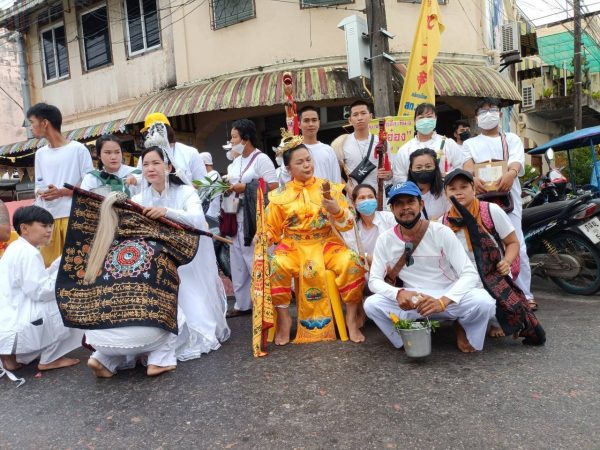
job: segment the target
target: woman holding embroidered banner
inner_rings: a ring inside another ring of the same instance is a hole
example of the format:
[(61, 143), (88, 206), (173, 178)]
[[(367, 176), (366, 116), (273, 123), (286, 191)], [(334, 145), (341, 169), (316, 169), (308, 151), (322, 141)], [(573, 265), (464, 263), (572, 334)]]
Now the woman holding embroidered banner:
[(277, 309), (277, 330), (274, 342), (279, 346), (289, 343), (292, 320), (288, 307), (291, 299), (292, 279), (295, 283), (298, 312), (298, 327), (295, 343), (335, 340), (335, 332), (325, 275), (326, 269), (335, 272), (335, 282), (340, 295), (346, 306), (346, 318), (350, 339), (355, 342), (361, 342), (365, 339), (359, 329), (358, 314), (363, 295), (364, 272), (357, 254), (346, 247), (338, 232), (350, 230), (354, 224), (353, 215), (342, 192), (342, 186), (314, 177), (314, 167), (310, 153), (296, 136), (283, 150), (283, 161), (292, 179), (283, 189), (270, 192), (266, 216), (268, 237), (271, 243), (277, 243), (271, 263), (271, 292), (274, 305)]
[(110, 134), (99, 137), (96, 141), (95, 145), (98, 158), (98, 169), (90, 172), (84, 176), (80, 188), (104, 195), (114, 191), (124, 192), (130, 197), (138, 192), (138, 181), (135, 175), (142, 172), (130, 166), (123, 164), (123, 158), (121, 142), (117, 136)]
[[(98, 377), (109, 377), (138, 354), (148, 354), (148, 375), (153, 376), (175, 369), (177, 360), (183, 361), (200, 357), (202, 353), (207, 353), (220, 347), (221, 343), (229, 338), (230, 332), (225, 319), (226, 305), (226, 296), (218, 274), (213, 245), (209, 237), (201, 237), (197, 253), (191, 263), (177, 268), (180, 281), (178, 297), (178, 318), (179, 332), (178, 337), (160, 328), (140, 327), (128, 327), (117, 329), (86, 331), (87, 341), (97, 350), (87, 363)], [(141, 154), (143, 173), (142, 192), (133, 197), (133, 201), (145, 207), (143, 214), (152, 219), (164, 217), (199, 229), (207, 229), (200, 200), (195, 189), (184, 184), (174, 173), (173, 168), (161, 147), (149, 146)], [(135, 333), (125, 340), (124, 335), (132, 334), (132, 328), (136, 328)]]

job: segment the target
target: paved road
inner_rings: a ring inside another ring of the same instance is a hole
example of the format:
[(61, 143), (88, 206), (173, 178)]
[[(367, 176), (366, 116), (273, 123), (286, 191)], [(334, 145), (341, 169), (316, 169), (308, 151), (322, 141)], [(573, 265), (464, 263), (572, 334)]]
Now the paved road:
[[(155, 379), (148, 379), (141, 368), (120, 374), (111, 380), (95, 380), (83, 364), (73, 369), (53, 372), (36, 379), (33, 366), (22, 370), (28, 382), (18, 389), (4, 379), (0, 380), (0, 448), (24, 449), (43, 448), (130, 448), (134, 449), (187, 448), (487, 448), (600, 448), (600, 297), (569, 297), (551, 285), (539, 284), (535, 291), (541, 305), (539, 316), (549, 336), (544, 348), (530, 348), (510, 339), (488, 340), (484, 352), (463, 356), (455, 349), (451, 327), (444, 327), (433, 336), (433, 354), (424, 361), (414, 362), (392, 347), (371, 323), (366, 328), (367, 343), (360, 345), (339, 342), (277, 348), (266, 358), (254, 360), (250, 353), (249, 317), (231, 319), (233, 337), (218, 351), (178, 366), (177, 371)], [(75, 353), (84, 358), (88, 353), (82, 350)]]

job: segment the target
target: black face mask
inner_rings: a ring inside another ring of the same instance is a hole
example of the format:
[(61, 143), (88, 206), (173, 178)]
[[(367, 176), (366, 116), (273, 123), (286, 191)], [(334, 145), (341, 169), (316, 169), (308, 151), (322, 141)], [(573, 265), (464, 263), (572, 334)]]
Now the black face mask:
[(412, 221), (408, 222), (402, 222), (396, 218), (395, 217), (396, 222), (404, 228), (408, 229), (412, 229), (421, 219), (421, 212), (419, 212), (419, 213)]
[(463, 142), (470, 138), (471, 136), (471, 135), (470, 131), (464, 131), (459, 134), (459, 137), (462, 142)]
[(411, 177), (416, 183), (427, 184), (431, 184), (433, 181), (435, 177), (435, 169), (432, 170), (422, 171), (417, 172), (410, 170)]

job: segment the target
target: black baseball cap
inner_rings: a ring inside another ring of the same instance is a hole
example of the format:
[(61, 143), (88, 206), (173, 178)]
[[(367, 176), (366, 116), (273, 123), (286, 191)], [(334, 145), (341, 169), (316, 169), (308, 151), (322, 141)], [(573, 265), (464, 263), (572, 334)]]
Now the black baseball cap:
[(448, 186), (456, 177), (462, 177), (466, 178), (469, 182), (474, 182), (474, 179), (472, 173), (468, 171), (461, 169), (455, 169), (446, 175), (444, 179), (444, 188)]

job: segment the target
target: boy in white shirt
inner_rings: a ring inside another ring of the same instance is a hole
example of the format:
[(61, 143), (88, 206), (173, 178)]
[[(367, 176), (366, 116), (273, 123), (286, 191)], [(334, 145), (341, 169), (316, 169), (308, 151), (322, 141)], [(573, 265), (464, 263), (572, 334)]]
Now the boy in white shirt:
[(80, 346), (83, 331), (64, 327), (55, 297), (55, 282), (60, 259), (56, 260), (50, 268), (46, 269), (38, 247), (47, 243), (51, 236), (54, 219), (48, 211), (37, 206), (30, 206), (17, 209), (13, 218), (13, 226), (21, 237), (10, 245), (0, 260), (0, 337), (0, 357), (5, 370), (15, 370), (39, 357), (38, 370), (48, 370), (71, 366), (80, 363), (78, 359), (64, 357), (64, 355)]
[(30, 108), (27, 112), (27, 117), (31, 124), (32, 132), (36, 138), (45, 138), (49, 143), (36, 151), (35, 158), (35, 176), (36, 204), (48, 210), (54, 218), (54, 226), (50, 242), (40, 250), (47, 267), (60, 256), (64, 245), (71, 206), (72, 191), (64, 187), (64, 184), (79, 185), (86, 174), (94, 169), (89, 150), (82, 144), (75, 141), (69, 141), (61, 134), (62, 118), (61, 112), (57, 107), (43, 103), (38, 103)]
[[(499, 100), (485, 97), (478, 105), (476, 109), (478, 127), (481, 129), (481, 134), (466, 141), (463, 146), (465, 161), (464, 169), (473, 173), (475, 164), (495, 160), (505, 160), (507, 164), (507, 170), (500, 179), (498, 191), (503, 192), (509, 192), (513, 205), (513, 210), (507, 214), (513, 225), (520, 244), (520, 272), (515, 282), (519, 288), (523, 291), (531, 306), (535, 310), (537, 306), (530, 288), (531, 280), (531, 272), (521, 221), (522, 215), (521, 186), (518, 178), (524, 174), (524, 148), (521, 139), (513, 133), (500, 131), (500, 121), (502, 117)], [(483, 181), (475, 176), (475, 185), (478, 195), (486, 192)], [(506, 146), (506, 150), (502, 147)]]

